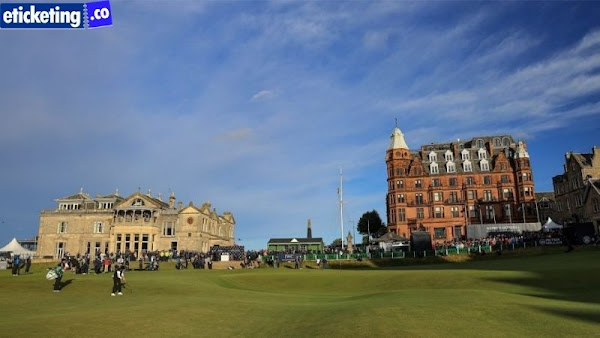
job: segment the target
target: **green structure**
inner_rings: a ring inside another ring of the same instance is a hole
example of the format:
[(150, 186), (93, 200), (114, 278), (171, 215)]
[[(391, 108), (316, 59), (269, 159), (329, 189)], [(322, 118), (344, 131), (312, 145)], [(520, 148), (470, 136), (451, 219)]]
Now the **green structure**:
[(322, 252), (324, 247), (324, 243), (322, 238), (312, 238), (312, 229), (311, 220), (309, 219), (307, 223), (307, 238), (273, 238), (268, 241), (268, 251), (274, 252), (297, 251), (306, 252), (310, 251), (315, 252)]
[(308, 251), (319, 252), (323, 251), (324, 244), (322, 238), (274, 238), (269, 240), (268, 245), (268, 250), (273, 252), (275, 251), (279, 252), (290, 251), (299, 251), (306, 252)]

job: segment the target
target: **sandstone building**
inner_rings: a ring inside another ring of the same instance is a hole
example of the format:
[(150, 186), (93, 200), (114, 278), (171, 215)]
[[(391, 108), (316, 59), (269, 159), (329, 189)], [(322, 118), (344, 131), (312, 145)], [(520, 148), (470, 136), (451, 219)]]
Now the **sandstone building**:
[(553, 177), (553, 184), (556, 203), (556, 207), (558, 214), (558, 222), (563, 223), (574, 223), (593, 222), (597, 232), (600, 221), (600, 147), (593, 147), (591, 153), (578, 153), (570, 152), (565, 154), (564, 173)]
[(212, 245), (234, 245), (234, 235), (235, 221), (233, 215), (227, 211), (219, 216), (207, 201), (200, 206), (194, 206), (191, 201), (185, 208), (180, 201), (175, 205), (176, 198), (172, 193), (167, 202), (162, 201), (160, 195), (156, 197), (138, 192), (124, 198), (117, 192), (110, 195), (92, 197), (82, 189), (78, 194), (57, 199), (56, 209), (40, 211), (40, 220), (37, 253), (40, 257), (60, 257), (65, 253), (78, 254), (121, 253), (130, 252), (140, 254), (145, 251), (166, 250), (191, 250), (207, 252)]
[(537, 222), (534, 185), (529, 156), (525, 142), (517, 142), (509, 135), (475, 137), (470, 140), (424, 145), (417, 151), (410, 150), (401, 131), (396, 127), (391, 135), (391, 142), (386, 154), (388, 192), (386, 201), (388, 229), (401, 236), (409, 237), (412, 230), (427, 230), (435, 241), (442, 241), (465, 237), (466, 225), (489, 223), (514, 223)]

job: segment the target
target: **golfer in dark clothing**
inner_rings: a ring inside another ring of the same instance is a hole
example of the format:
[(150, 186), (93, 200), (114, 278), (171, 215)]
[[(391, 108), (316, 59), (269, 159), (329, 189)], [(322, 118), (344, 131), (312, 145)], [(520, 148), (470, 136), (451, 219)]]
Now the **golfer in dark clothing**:
[(28, 274), (31, 266), (31, 258), (29, 255), (26, 260), (25, 267), (25, 273)]
[(111, 296), (115, 296), (115, 293), (118, 293), (118, 295), (122, 295), (122, 282), (124, 282), (124, 266), (119, 266), (115, 271), (113, 275), (113, 282), (114, 282), (112, 291)]
[(63, 275), (63, 270), (60, 264), (59, 263), (57, 267), (53, 269), (56, 275), (55, 281), (54, 284), (54, 289), (53, 287), (54, 292), (60, 292), (61, 290), (61, 282)]

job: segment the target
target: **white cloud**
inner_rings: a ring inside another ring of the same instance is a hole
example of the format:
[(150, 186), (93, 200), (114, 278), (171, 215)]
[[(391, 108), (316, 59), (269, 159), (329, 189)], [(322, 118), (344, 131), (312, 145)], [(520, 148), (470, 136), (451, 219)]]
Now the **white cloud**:
[(275, 92), (272, 90), (265, 89), (258, 92), (251, 97), (251, 101), (256, 101), (263, 100), (267, 99), (272, 98), (275, 96)]

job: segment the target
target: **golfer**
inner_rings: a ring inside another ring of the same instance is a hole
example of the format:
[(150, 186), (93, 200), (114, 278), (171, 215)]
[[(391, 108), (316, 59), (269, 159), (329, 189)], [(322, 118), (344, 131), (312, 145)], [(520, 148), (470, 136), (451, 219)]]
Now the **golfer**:
[(115, 293), (119, 294), (117, 295), (122, 295), (122, 283), (125, 282), (124, 270), (124, 266), (120, 266), (115, 269), (115, 271), (113, 277), (113, 281), (114, 283), (112, 291), (111, 296), (115, 296)]

